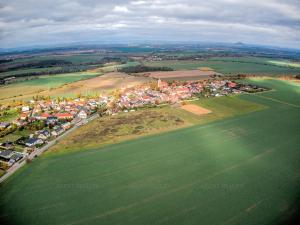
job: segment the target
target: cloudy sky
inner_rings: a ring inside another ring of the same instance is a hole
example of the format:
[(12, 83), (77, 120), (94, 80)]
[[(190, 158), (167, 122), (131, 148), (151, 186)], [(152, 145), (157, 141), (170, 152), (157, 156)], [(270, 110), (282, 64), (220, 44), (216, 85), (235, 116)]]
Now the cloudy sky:
[(100, 43), (131, 43), (147, 41), (157, 42), (162, 41), (183, 42), (234, 42), (241, 41), (246, 43), (275, 45), (276, 46), (300, 48), (300, 0), (175, 0), (52, 0), (0, 0), (0, 48), (22, 46), (96, 41)]

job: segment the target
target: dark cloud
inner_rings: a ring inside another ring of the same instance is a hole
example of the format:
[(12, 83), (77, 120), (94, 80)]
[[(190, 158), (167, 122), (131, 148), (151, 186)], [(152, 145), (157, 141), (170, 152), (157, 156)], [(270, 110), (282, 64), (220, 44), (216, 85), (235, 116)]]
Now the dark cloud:
[(53, 0), (49, 1), (43, 0), (12, 0), (8, 1), (0, 0), (0, 27), (0, 47), (10, 47), (35, 44), (61, 43), (77, 41), (122, 42), (130, 42), (146, 40), (198, 41), (206, 41), (231, 42), (240, 41), (252, 43), (267, 44), (295, 47), (300, 46), (299, 38), (300, 34), (300, 4), (298, 0), (253, 0), (249, 1), (239, 0), (207, 0), (203, 1), (197, 0), (133, 0), (129, 1), (123, 0), (78, 0), (74, 1), (64, 0)]

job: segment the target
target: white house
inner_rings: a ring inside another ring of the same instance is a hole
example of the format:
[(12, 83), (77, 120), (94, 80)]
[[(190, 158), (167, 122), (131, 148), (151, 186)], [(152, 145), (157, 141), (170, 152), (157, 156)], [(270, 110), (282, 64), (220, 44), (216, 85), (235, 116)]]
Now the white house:
[(22, 108), (22, 112), (28, 112), (30, 110), (29, 106), (23, 106)]
[(87, 113), (83, 110), (82, 110), (78, 113), (78, 117), (82, 119), (86, 119), (87, 117)]

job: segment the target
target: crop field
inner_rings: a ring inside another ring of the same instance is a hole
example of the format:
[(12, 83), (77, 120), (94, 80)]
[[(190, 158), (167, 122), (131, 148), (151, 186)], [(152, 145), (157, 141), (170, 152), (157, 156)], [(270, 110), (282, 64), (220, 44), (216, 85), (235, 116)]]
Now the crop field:
[[(111, 72), (123, 67), (135, 65), (137, 64), (134, 62), (129, 62), (125, 64), (108, 65), (84, 72), (69, 73), (63, 74), (46, 75), (42, 75), (38, 76), (33, 79), (30, 79), (16, 83), (5, 85), (0, 86), (0, 103), (6, 103), (10, 102), (14, 100), (26, 100), (30, 99), (37, 94), (47, 96), (47, 95), (56, 96), (66, 96), (75, 95), (83, 92), (88, 94), (88, 92), (93, 94), (100, 91), (110, 90), (117, 87), (121, 87), (122, 82), (126, 85), (129, 83), (136, 84), (149, 79), (145, 78), (137, 78), (126, 75), (127, 80), (123, 77), (119, 79), (117, 76), (110, 77), (108, 74), (109, 80), (106, 75), (102, 78), (98, 77), (103, 74)], [(97, 87), (90, 87), (90, 84), (92, 84)]]
[(12, 101), (13, 99), (18, 100), (25, 99), (29, 99), (33, 96), (37, 94), (41, 94), (42, 91), (46, 91), (50, 89), (54, 88), (70, 83), (81, 80), (95, 77), (101, 75), (100, 73), (92, 72), (81, 72), (77, 73), (71, 73), (55, 75), (48, 75), (40, 76), (37, 78), (17, 83), (5, 85), (6, 86), (1, 86), (0, 91), (0, 102)]
[(239, 74), (243, 73), (246, 74), (267, 75), (271, 76), (282, 75), (296, 75), (300, 73), (300, 68), (295, 66), (279, 65), (277, 60), (277, 64), (272, 63), (265, 59), (241, 57), (237, 58), (227, 57), (220, 58), (218, 57), (205, 60), (191, 61), (193, 60), (183, 60), (175, 61), (177, 60), (154, 61), (144, 61), (145, 66), (164, 66), (172, 68), (176, 70), (191, 70), (196, 69), (200, 67), (210, 67), (217, 72), (227, 75), (233, 74)]
[(217, 73), (212, 70), (205, 70), (207, 71), (201, 70), (181, 70), (177, 71), (166, 71), (152, 72), (142, 73), (148, 76), (153, 78), (166, 80), (179, 79), (193, 79), (195, 80), (208, 79), (210, 76), (217, 75), (219, 74)]
[[(299, 210), (300, 167), (299, 163), (300, 103), (299, 85), (286, 81), (257, 79), (250, 81), (276, 89), (272, 91), (253, 95), (240, 95), (240, 99), (267, 106), (264, 110), (257, 111), (204, 124), (125, 142), (87, 151), (78, 151), (71, 154), (50, 154), (34, 161), (6, 181), (0, 188), (0, 220), (7, 224), (103, 224), (107, 225), (128, 224), (187, 224), (191, 225), (206, 224), (273, 224), (286, 224)], [(210, 101), (203, 105), (209, 109)]]
[(121, 113), (112, 117), (106, 117), (98, 118), (91, 123), (86, 124), (75, 131), (62, 140), (56, 145), (51, 148), (46, 154), (63, 153), (73, 151), (84, 150), (92, 148), (98, 148), (108, 144), (117, 143), (126, 140), (135, 139), (140, 137), (164, 132), (197, 124), (204, 124), (216, 120), (252, 112), (259, 110), (265, 109), (264, 105), (254, 103), (240, 99), (234, 96), (229, 97), (202, 99), (199, 101), (194, 101), (192, 106), (203, 112), (204, 108), (199, 105), (206, 105), (213, 111), (208, 114), (199, 116), (189, 112), (185, 109), (166, 106), (135, 111), (136, 112)]

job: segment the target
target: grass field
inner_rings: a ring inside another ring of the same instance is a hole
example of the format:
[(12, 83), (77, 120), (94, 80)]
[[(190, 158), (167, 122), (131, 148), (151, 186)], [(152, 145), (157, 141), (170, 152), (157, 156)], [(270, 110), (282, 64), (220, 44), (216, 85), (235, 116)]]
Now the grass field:
[(247, 74), (268, 75), (268, 76), (285, 75), (295, 75), (300, 73), (300, 68), (295, 66), (291, 66), (289, 67), (278, 63), (279, 61), (275, 64), (267, 59), (242, 57), (234, 58), (230, 57), (226, 57), (218, 58), (217, 57), (199, 61), (186, 60), (174, 61), (146, 61), (143, 63), (147, 66), (164, 66), (172, 68), (176, 70), (189, 70), (196, 69), (200, 67), (210, 67), (217, 72), (227, 75), (233, 74), (239, 74), (243, 73)]
[(51, 148), (48, 154), (68, 152), (101, 147), (108, 144), (117, 143), (121, 141), (138, 138), (147, 135), (151, 135), (197, 124), (202, 124), (224, 118), (244, 114), (263, 109), (266, 108), (262, 105), (239, 99), (240, 98), (233, 96), (235, 97), (229, 97), (202, 99), (199, 101), (194, 101), (193, 104), (198, 105), (205, 105), (212, 111), (210, 114), (198, 116), (180, 108), (173, 108), (168, 106), (127, 113), (122, 113), (113, 117), (108, 117), (98, 118), (93, 122), (81, 127), (67, 137)]
[(255, 80), (255, 82), (272, 87), (277, 90), (255, 95), (242, 95), (241, 99), (268, 106), (267, 109), (251, 113), (158, 135), (146, 137), (89, 151), (81, 151), (70, 154), (54, 155), (40, 158), (24, 168), (4, 183), (0, 189), (0, 220), (7, 224), (103, 224), (107, 225), (128, 224), (196, 224), (249, 224), (287, 224), (286, 220), (299, 211), (299, 195), (300, 167), (299, 163), (300, 103), (299, 87), (289, 82), (274, 80)]
[(4, 116), (4, 114), (0, 116), (0, 122), (5, 122), (3, 121), (9, 122), (13, 121), (15, 119), (19, 116), (19, 112), (15, 109), (12, 109), (4, 111), (6, 112)]

